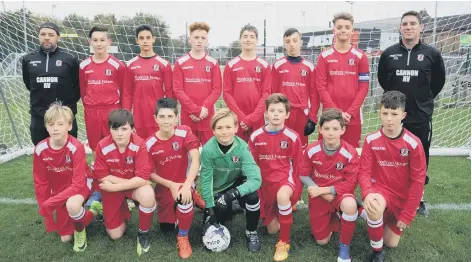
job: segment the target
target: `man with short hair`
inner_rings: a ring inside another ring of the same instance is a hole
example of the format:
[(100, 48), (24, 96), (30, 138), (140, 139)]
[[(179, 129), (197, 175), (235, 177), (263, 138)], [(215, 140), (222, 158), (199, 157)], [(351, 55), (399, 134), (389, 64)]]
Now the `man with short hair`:
[[(77, 103), (80, 98), (79, 73), (79, 62), (75, 57), (58, 47), (58, 42), (60, 39), (60, 30), (58, 26), (51, 22), (47, 22), (40, 25), (39, 34), (39, 49), (24, 56), (22, 62), (22, 67), (23, 81), (30, 94), (30, 111), (31, 117), (30, 128), (31, 142), (35, 145), (49, 136), (44, 124), (44, 114), (52, 102), (60, 101), (71, 109), (74, 115), (77, 113)], [(69, 132), (72, 136), (77, 137), (77, 124), (74, 116), (72, 128)]]

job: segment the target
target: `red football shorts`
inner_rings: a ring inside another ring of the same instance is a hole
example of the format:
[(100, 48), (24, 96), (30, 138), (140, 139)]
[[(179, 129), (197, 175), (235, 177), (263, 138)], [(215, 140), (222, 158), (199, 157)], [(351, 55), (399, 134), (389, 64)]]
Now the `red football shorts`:
[(277, 200), (277, 194), (281, 187), (285, 185), (291, 187), (293, 191), (292, 197), (290, 199), (292, 206), (295, 205), (300, 198), (301, 192), (301, 187), (293, 184), (287, 180), (277, 183), (266, 185), (263, 184), (259, 190), (258, 189), (258, 193), (260, 200), (260, 217), (263, 221), (263, 225), (266, 226), (270, 224), (274, 219), (278, 217), (279, 211)]
[(111, 134), (108, 125), (108, 115), (112, 110), (120, 108), (120, 104), (107, 107), (84, 107), (84, 117), (86, 129), (86, 133), (88, 141), (89, 146), (94, 152), (98, 144), (101, 139)]
[[(159, 223), (170, 223), (174, 224), (177, 220), (177, 216), (176, 211), (177, 204), (175, 200), (173, 198), (170, 190), (168, 189), (164, 189), (160, 192), (155, 192), (155, 195), (158, 207), (157, 210), (157, 214)], [(192, 187), (192, 192), (193, 194), (194, 190)]]
[(130, 219), (130, 214), (128, 206), (126, 199), (132, 199), (133, 190), (126, 190), (128, 191), (114, 192), (108, 192), (102, 191), (102, 200), (104, 221), (105, 227), (110, 230), (118, 227), (124, 223), (125, 221)]
[(333, 232), (339, 232), (340, 226), (340, 217), (339, 212), (341, 203), (344, 198), (350, 197), (355, 198), (354, 194), (345, 194), (341, 196), (338, 195), (331, 203), (320, 197), (313, 198), (309, 198), (309, 216), (311, 228), (311, 232), (316, 240), (322, 240), (326, 238)]
[(382, 195), (386, 201), (386, 208), (384, 212), (383, 221), (384, 225), (388, 226), (395, 234), (400, 236), (403, 234), (402, 233), (397, 226), (398, 218), (400, 214), (403, 209), (404, 204), (400, 203), (400, 201), (394, 197), (391, 197), (389, 193), (385, 190), (377, 188), (373, 188), (373, 192), (378, 193)]

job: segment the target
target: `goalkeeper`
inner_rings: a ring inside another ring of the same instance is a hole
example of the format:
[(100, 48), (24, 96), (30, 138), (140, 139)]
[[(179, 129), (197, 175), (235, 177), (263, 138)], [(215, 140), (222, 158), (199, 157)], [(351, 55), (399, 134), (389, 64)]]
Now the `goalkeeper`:
[(233, 200), (237, 199), (242, 207), (244, 206), (246, 210), (246, 235), (248, 248), (250, 252), (258, 252), (261, 248), (260, 240), (256, 230), (260, 215), (260, 203), (257, 191), (261, 185), (261, 175), (259, 167), (256, 164), (246, 142), (235, 135), (238, 128), (238, 120), (236, 114), (226, 108), (217, 111), (210, 121), (214, 136), (205, 144), (201, 153), (201, 163), (200, 188), (206, 207), (204, 214), (204, 230), (213, 224), (220, 223), (231, 220), (233, 212), (231, 204)]
[[(425, 152), (427, 167), (429, 163), (429, 149), (431, 144), (432, 130), (432, 118), (434, 107), (434, 100), (444, 87), (445, 81), (445, 69), (443, 60), (441, 54), (434, 48), (421, 42), (419, 37), (424, 26), (421, 22), (420, 14), (414, 11), (410, 11), (403, 14), (401, 19), (400, 30), (402, 37), (400, 42), (386, 49), (382, 54), (379, 61), (378, 70), (378, 81), (385, 92), (395, 90), (399, 91), (405, 94), (406, 98), (406, 117), (403, 121), (403, 127), (412, 133), (420, 139)], [(427, 217), (429, 213), (422, 198), (417, 212)], [(429, 183), (429, 177), (426, 175), (425, 184)]]

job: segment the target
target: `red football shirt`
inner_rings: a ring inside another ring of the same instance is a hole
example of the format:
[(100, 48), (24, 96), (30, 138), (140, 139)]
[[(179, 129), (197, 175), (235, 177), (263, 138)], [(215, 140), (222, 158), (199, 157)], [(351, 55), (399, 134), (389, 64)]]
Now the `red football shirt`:
[(348, 113), (352, 116), (350, 124), (362, 124), (362, 114), (360, 110), (369, 89), (369, 62), (365, 53), (361, 50), (353, 47), (346, 53), (338, 53), (333, 46), (319, 54), (316, 72), (317, 79), (316, 80), (317, 89), (324, 108), (338, 108), (344, 112)]
[(148, 156), (144, 142), (140, 137), (132, 133), (130, 141), (124, 152), (121, 154), (111, 135), (104, 138), (98, 144), (96, 152), (96, 159), (94, 165), (94, 177), (97, 179), (101, 179), (109, 175), (111, 175), (125, 179), (130, 179), (134, 177), (140, 177), (146, 180), (149, 180), (151, 169)]
[(58, 203), (66, 200), (70, 197), (74, 195), (83, 193), (87, 184), (86, 180), (88, 168), (86, 161), (84, 146), (74, 136), (69, 135), (67, 143), (62, 149), (56, 150), (51, 148), (49, 137), (37, 144), (34, 149), (33, 168), (33, 174), (36, 197), (40, 210), (45, 201)]
[(121, 101), (125, 71), (125, 65), (112, 55), (109, 55), (108, 59), (101, 63), (94, 62), (91, 55), (80, 63), (80, 70), (79, 74), (80, 82), (81, 98), (84, 106), (105, 106), (121, 104), (122, 100)]
[(156, 101), (164, 97), (173, 98), (172, 77), (172, 70), (171, 65), (168, 61), (157, 55), (148, 58), (144, 58), (138, 55), (127, 62), (127, 66), (123, 94), (123, 108), (130, 110), (132, 109), (135, 123), (138, 128), (147, 127), (157, 127), (154, 117)]
[[(215, 104), (222, 92), (222, 83), (220, 67), (216, 59), (206, 54), (202, 59), (194, 59), (189, 53), (184, 56), (179, 58), (174, 65), (174, 78), (173, 86), (175, 95), (181, 105), (181, 125), (186, 125), (190, 127), (195, 131), (211, 131), (210, 123), (215, 109)], [(188, 117), (192, 114), (199, 118), (202, 106), (208, 109), (208, 116), (204, 119), (198, 122), (194, 122)]]
[(280, 131), (275, 134), (267, 132), (263, 126), (252, 133), (248, 144), (255, 161), (261, 170), (262, 184), (269, 184), (278, 183), (282, 181), (289, 181), (295, 185), (299, 184), (299, 166), (302, 154), (302, 147), (300, 139), (297, 133), (288, 127), (285, 127)]
[(322, 147), (322, 140), (309, 145), (304, 151), (300, 169), (300, 176), (310, 176), (317, 185), (321, 187), (334, 186), (335, 190), (338, 195), (349, 194), (354, 194), (355, 189), (358, 181), (359, 159), (356, 149), (347, 143), (341, 140), (340, 146), (334, 154), (330, 156), (326, 154)]
[[(192, 132), (188, 126), (179, 126), (175, 128), (175, 134), (168, 140), (161, 140), (155, 135), (148, 138), (145, 143), (153, 169), (161, 177), (168, 180), (179, 183), (184, 183), (186, 179), (189, 157), (188, 153), (193, 149), (197, 149), (198, 150), (200, 143), (196, 136)], [(155, 192), (162, 192), (168, 189), (161, 184), (156, 184)]]
[(375, 189), (379, 189), (389, 194), (391, 199), (397, 199), (399, 204), (403, 209), (398, 219), (408, 224), (412, 222), (422, 197), (426, 175), (426, 161), (424, 151), (420, 140), (405, 128), (402, 133), (398, 138), (394, 139), (388, 138), (381, 130), (366, 136), (361, 156), (359, 176), (359, 181), (363, 198)]
[(291, 107), (301, 108), (313, 121), (317, 122), (317, 115), (319, 108), (319, 98), (315, 83), (315, 67), (312, 62), (302, 58), (302, 61), (298, 63), (291, 63), (285, 56), (275, 62), (272, 69), (272, 93), (281, 93), (287, 96), (290, 102)]
[(223, 92), (223, 97), (226, 104), (237, 115), (240, 122), (243, 121), (250, 128), (258, 128), (264, 125), (265, 99), (271, 94), (271, 73), (269, 64), (266, 61), (259, 57), (251, 61), (247, 61), (238, 56), (227, 63), (224, 70)]

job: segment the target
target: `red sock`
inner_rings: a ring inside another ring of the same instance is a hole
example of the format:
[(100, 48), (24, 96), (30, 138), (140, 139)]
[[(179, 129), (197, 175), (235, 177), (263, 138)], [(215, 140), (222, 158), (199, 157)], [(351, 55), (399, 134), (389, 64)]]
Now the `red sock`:
[(87, 225), (92, 221), (94, 217), (94, 213), (91, 211), (89, 210), (87, 211), (86, 212), (84, 207), (82, 207), (81, 210), (78, 215), (72, 216), (70, 214), (71, 219), (74, 220), (74, 227), (75, 231), (80, 232), (82, 232)]
[(279, 212), (278, 216), (280, 224), (280, 233), (279, 240), (283, 242), (288, 243), (290, 242), (290, 234), (291, 226), (293, 222), (292, 208), (291, 204), (289, 204), (285, 206), (278, 205)]
[(139, 225), (138, 227), (139, 231), (143, 233), (148, 232), (151, 226), (153, 218), (153, 215), (156, 208), (156, 205), (150, 208), (142, 207), (144, 206), (139, 205)]
[(373, 221), (368, 218), (367, 220), (368, 224), (368, 233), (370, 240), (372, 250), (377, 251), (381, 251), (383, 247), (383, 235), (384, 231), (383, 222), (383, 218), (380, 219), (376, 221)]
[(345, 213), (342, 214), (341, 221), (341, 225), (340, 242), (346, 245), (350, 245), (356, 228), (356, 221), (358, 216), (357, 212), (353, 215), (348, 215)]
[(177, 217), (179, 230), (183, 230), (187, 231), (189, 230), (193, 220), (194, 212), (193, 203), (189, 203), (191, 204), (183, 205), (179, 204), (177, 205), (176, 216)]

